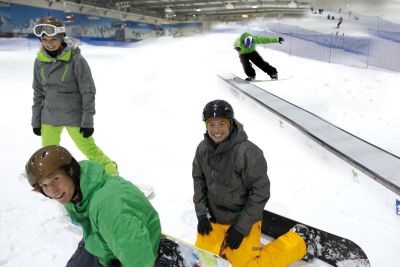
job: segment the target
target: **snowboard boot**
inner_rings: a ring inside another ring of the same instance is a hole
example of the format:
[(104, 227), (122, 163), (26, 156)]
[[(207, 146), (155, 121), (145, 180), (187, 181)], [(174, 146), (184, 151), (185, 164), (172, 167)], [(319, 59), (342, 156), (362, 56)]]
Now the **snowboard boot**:
[(244, 80), (251, 82), (249, 81), (254, 81), (255, 79), (255, 77), (248, 77)]
[(174, 242), (169, 239), (162, 236), (160, 240), (157, 259), (154, 265), (154, 267), (183, 267), (185, 266), (183, 258), (181, 255), (181, 252), (178, 244)]
[(291, 230), (296, 233), (302, 237), (306, 245), (306, 253), (304, 257), (302, 259), (303, 261), (308, 262), (312, 261), (314, 258), (318, 256), (318, 243), (317, 245), (318, 236), (314, 231), (310, 231), (307, 226), (306, 226), (302, 224), (296, 224)]
[(270, 75), (270, 78), (273, 80), (278, 80), (278, 73), (274, 73)]

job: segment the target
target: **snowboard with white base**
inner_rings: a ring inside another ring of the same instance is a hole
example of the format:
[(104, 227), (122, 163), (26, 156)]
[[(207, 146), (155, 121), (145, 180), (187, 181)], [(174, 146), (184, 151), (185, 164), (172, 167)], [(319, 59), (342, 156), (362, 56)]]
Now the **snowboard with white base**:
[(149, 185), (143, 184), (138, 184), (134, 183), (134, 184), (145, 196), (145, 197), (149, 199), (152, 198), (154, 191), (154, 187)]
[(255, 79), (248, 81), (239, 77), (235, 76), (234, 79), (235, 80), (240, 82), (249, 83), (266, 82), (274, 82), (286, 80), (293, 78), (295, 76), (291, 76), (275, 79)]
[(156, 262), (155, 267), (232, 267), (231, 263), (227, 260), (219, 256), (202, 249), (196, 247), (180, 239), (163, 234), (160, 241), (159, 253), (158, 258)]

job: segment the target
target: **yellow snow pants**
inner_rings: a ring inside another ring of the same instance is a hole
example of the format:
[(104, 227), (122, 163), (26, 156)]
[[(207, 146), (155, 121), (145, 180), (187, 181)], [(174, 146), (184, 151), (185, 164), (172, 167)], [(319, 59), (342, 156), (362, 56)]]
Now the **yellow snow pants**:
[(60, 137), (63, 130), (65, 128), (76, 145), (83, 154), (90, 160), (95, 161), (104, 165), (105, 172), (109, 174), (118, 174), (118, 170), (116, 166), (112, 160), (104, 154), (104, 152), (96, 145), (93, 137), (84, 138), (80, 131), (80, 127), (64, 126), (54, 126), (46, 124), (42, 124), (41, 127), (42, 145), (43, 147), (51, 145), (59, 145), (60, 141)]
[(233, 267), (283, 267), (299, 260), (306, 254), (306, 245), (303, 239), (297, 234), (291, 231), (285, 234), (265, 245), (260, 245), (261, 229), (261, 220), (253, 225), (249, 234), (250, 235), (245, 236), (239, 248), (234, 250), (231, 249), (224, 244), (227, 231), (230, 225), (211, 223), (213, 230), (207, 235), (202, 235), (197, 232), (197, 238), (195, 246), (204, 249), (220, 256), (224, 256), (232, 263)]

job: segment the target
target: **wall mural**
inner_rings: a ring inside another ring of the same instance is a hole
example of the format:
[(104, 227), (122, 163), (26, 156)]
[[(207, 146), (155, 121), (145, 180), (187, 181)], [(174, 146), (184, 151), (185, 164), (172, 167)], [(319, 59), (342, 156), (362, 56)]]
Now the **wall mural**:
[(0, 37), (35, 37), (32, 32), (33, 27), (39, 19), (45, 16), (54, 16), (63, 20), (66, 27), (67, 34), (85, 41), (122, 41), (133, 42), (148, 38), (164, 36), (171, 36), (176, 37), (197, 34), (202, 32), (202, 23), (195, 23), (157, 24), (144, 23), (133, 21), (127, 21), (101, 16), (88, 15), (77, 13), (67, 13), (63, 11), (15, 4), (0, 3)]

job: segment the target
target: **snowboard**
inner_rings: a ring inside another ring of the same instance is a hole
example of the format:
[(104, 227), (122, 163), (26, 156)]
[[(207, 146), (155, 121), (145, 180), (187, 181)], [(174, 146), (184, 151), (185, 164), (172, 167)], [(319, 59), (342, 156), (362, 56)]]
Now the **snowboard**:
[(196, 247), (186, 242), (176, 238), (163, 234), (160, 240), (159, 250), (159, 254), (156, 262), (154, 266), (157, 267), (232, 267), (231, 263), (217, 255), (211, 253), (202, 249)]
[(146, 198), (151, 199), (153, 197), (154, 189), (152, 186), (143, 184), (138, 184), (134, 183), (135, 186), (144, 194)]
[(316, 239), (319, 250), (317, 258), (333, 266), (342, 267), (346, 266), (359, 267), (371, 267), (367, 256), (363, 250), (357, 244), (350, 240), (327, 232), (308, 225), (266, 210), (263, 211), (262, 229), (262, 233), (271, 237), (276, 238), (286, 233), (296, 224), (303, 224), (316, 234)]
[(248, 83), (266, 82), (274, 82), (286, 80), (293, 78), (293, 76), (286, 77), (273, 80), (274, 79), (257, 79), (250, 81), (246, 81), (246, 80), (236, 76), (235, 75), (234, 80), (241, 82)]

